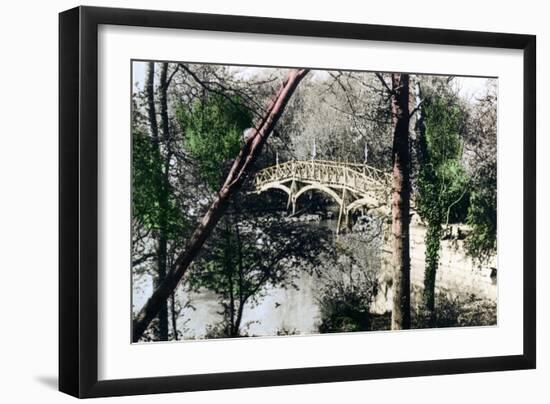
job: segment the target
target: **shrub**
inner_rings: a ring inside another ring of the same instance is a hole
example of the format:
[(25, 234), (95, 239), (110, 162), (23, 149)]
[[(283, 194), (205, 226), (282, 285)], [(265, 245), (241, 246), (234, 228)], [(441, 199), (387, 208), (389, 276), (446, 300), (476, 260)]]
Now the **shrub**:
[(341, 272), (323, 285), (318, 301), (321, 317), (320, 323), (318, 328), (320, 333), (339, 332), (366, 331), (370, 330), (370, 306), (373, 299), (375, 284), (375, 278), (368, 273), (352, 268), (347, 273)]

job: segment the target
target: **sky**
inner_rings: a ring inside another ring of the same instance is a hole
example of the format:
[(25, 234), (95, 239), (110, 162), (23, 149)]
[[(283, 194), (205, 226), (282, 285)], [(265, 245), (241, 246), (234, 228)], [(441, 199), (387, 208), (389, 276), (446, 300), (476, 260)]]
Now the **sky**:
[[(469, 101), (475, 101), (476, 98), (484, 94), (488, 85), (488, 79), (483, 77), (458, 77), (458, 76), (453, 79), (454, 84), (458, 90), (461, 97)], [(142, 90), (145, 77), (146, 62), (133, 62), (133, 76), (132, 80), (133, 86), (133, 91)], [(263, 68), (251, 67), (242, 67), (238, 66), (233, 68), (240, 71), (243, 76), (250, 76), (259, 71), (263, 70)], [(317, 77), (321, 78), (327, 74), (325, 71), (315, 70), (314, 73)]]

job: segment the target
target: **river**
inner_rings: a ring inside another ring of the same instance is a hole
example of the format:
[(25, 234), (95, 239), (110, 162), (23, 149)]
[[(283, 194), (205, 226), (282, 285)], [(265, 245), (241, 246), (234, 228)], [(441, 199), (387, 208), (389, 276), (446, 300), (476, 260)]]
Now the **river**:
[[(308, 334), (317, 333), (320, 321), (319, 299), (322, 286), (327, 286), (327, 279), (341, 271), (341, 262), (329, 264), (320, 270), (325, 272), (318, 274), (301, 271), (294, 282), (297, 287), (267, 287), (265, 295), (257, 304), (246, 304), (240, 330), (247, 335), (256, 336), (267, 336), (293, 334)], [(373, 230), (360, 222), (354, 226), (353, 231), (337, 237), (335, 233), (336, 221), (329, 219), (317, 220), (312, 214), (287, 220), (292, 227), (294, 220), (309, 226), (331, 230), (334, 247), (342, 242), (351, 247), (352, 254), (357, 262), (369, 262), (369, 271), (375, 270), (376, 288), (371, 307), (372, 314), (387, 315), (391, 308), (391, 273), (389, 267), (390, 253), (381, 233), (372, 234)], [(497, 294), (496, 269), (489, 265), (482, 267), (477, 266), (466, 256), (460, 243), (456, 241), (442, 242), (441, 261), (437, 279), (438, 289), (454, 299), (471, 299), (474, 295), (477, 299), (496, 305)], [(217, 295), (210, 290), (202, 289), (197, 292), (186, 292), (179, 288), (176, 296), (180, 304), (189, 304), (180, 311), (177, 322), (179, 331), (184, 339), (204, 338), (208, 328), (222, 320), (221, 307)], [(411, 281), (413, 285), (412, 301), (414, 306), (420, 301), (424, 266), (424, 254), (423, 243), (424, 227), (418, 220), (411, 222)], [(144, 274), (136, 284), (133, 297), (135, 311), (141, 307), (152, 292), (151, 278)], [(350, 268), (357, 265), (349, 263)]]

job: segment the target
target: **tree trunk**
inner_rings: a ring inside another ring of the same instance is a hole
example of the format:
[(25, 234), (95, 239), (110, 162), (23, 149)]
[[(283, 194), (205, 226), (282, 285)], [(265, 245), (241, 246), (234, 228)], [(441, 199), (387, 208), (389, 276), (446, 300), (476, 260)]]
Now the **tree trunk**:
[[(163, 281), (170, 268), (168, 268), (168, 216), (170, 189), (169, 177), (170, 173), (170, 161), (172, 156), (170, 148), (170, 130), (167, 101), (168, 83), (167, 79), (168, 63), (162, 63), (161, 68), (159, 86), (159, 94), (161, 125), (163, 142), (158, 144), (158, 152), (161, 157), (163, 162), (158, 195), (160, 215), (159, 216), (159, 250), (158, 254), (159, 268), (159, 284)], [(159, 314), (159, 320), (161, 340), (168, 340), (168, 308), (166, 302), (161, 308)]]
[(435, 314), (435, 288), (436, 276), (439, 260), (439, 254), (441, 234), (442, 231), (440, 222), (428, 222), (427, 231), (425, 239), (426, 249), (426, 255), (424, 285), (424, 291), (423, 295), (428, 324), (431, 327), (435, 326), (436, 317)]
[[(166, 266), (167, 250), (167, 244), (166, 235), (164, 231), (159, 231), (158, 250), (158, 268), (157, 287), (160, 286), (166, 277), (167, 270)], [(163, 341), (168, 341), (168, 306), (166, 301), (160, 306), (158, 315), (159, 321), (159, 339)]]
[(392, 220), (393, 252), (392, 261), (394, 274), (393, 279), (393, 304), (391, 329), (410, 329), (410, 253), (409, 249), (410, 171), (409, 134), (409, 74), (392, 74), (392, 98), (391, 96), (393, 130), (394, 134), (393, 143), (393, 174), (392, 201)]
[(171, 315), (173, 334), (174, 340), (178, 340), (177, 319), (176, 307), (175, 302), (175, 290), (171, 295)]
[(151, 321), (157, 314), (168, 297), (175, 289), (191, 263), (197, 255), (212, 231), (227, 208), (228, 200), (241, 186), (248, 168), (258, 157), (263, 145), (279, 119), (297, 86), (309, 70), (304, 68), (290, 71), (283, 84), (269, 104), (264, 116), (258, 122), (253, 133), (242, 147), (221, 189), (188, 241), (183, 253), (178, 258), (175, 263), (175, 267), (167, 276), (162, 284), (157, 288), (136, 317), (133, 324), (133, 340), (137, 342)]
[(239, 331), (244, 308), (245, 299), (243, 295), (243, 267), (242, 248), (242, 244), (241, 240), (239, 227), (238, 220), (235, 220), (235, 228), (237, 251), (237, 260), (238, 278), (239, 304), (237, 316), (235, 323), (235, 325)]
[(229, 336), (233, 337), (238, 335), (238, 331), (235, 327), (235, 311), (236, 313), (235, 305), (233, 272), (234, 266), (232, 260), (232, 250), (233, 246), (231, 244), (231, 230), (227, 216), (224, 221), (225, 227), (225, 246), (223, 254), (224, 264), (224, 273), (227, 274), (228, 280), (229, 304), (229, 323), (230, 327), (229, 332)]
[[(156, 287), (160, 286), (166, 277), (167, 242), (166, 235), (166, 204), (167, 193), (165, 187), (165, 178), (167, 174), (160, 169), (156, 174), (156, 189), (159, 205), (159, 216), (156, 257), (157, 265), (157, 276), (155, 284)], [(154, 84), (155, 66), (154, 62), (149, 62), (148, 65), (145, 89), (147, 94), (148, 115), (153, 143), (159, 162), (162, 158), (162, 152), (160, 142), (156, 112)], [(168, 312), (167, 303), (165, 302), (159, 306), (158, 316), (159, 322), (158, 335), (158, 339), (163, 340), (168, 340)]]
[(158, 132), (158, 126), (156, 114), (156, 110), (154, 96), (154, 68), (155, 70), (154, 62), (149, 62), (147, 69), (145, 88), (147, 100), (147, 109), (152, 139), (157, 143), (159, 139)]
[(161, 67), (160, 82), (160, 89), (159, 98), (161, 110), (160, 112), (161, 118), (162, 131), (165, 142), (165, 146), (168, 147), (168, 143), (170, 135), (170, 129), (168, 113), (168, 104), (167, 100), (168, 86), (169, 85), (167, 75), (168, 67), (168, 63), (162, 63)]
[[(442, 218), (432, 212), (428, 217), (424, 218), (427, 222), (426, 234), (424, 239), (426, 248), (425, 255), (424, 287), (423, 294), (423, 314), (426, 319), (426, 323), (422, 326), (434, 327), (436, 322), (435, 309), (435, 288), (436, 276), (439, 259), (439, 253), (441, 233), (441, 226)], [(427, 167), (432, 167), (428, 158), (427, 142), (426, 137), (425, 114), (424, 108), (420, 108), (416, 125), (420, 135), (419, 144), (419, 161), (421, 165), (421, 170), (427, 170)], [(420, 85), (418, 88), (418, 95), (420, 99), (424, 99)]]

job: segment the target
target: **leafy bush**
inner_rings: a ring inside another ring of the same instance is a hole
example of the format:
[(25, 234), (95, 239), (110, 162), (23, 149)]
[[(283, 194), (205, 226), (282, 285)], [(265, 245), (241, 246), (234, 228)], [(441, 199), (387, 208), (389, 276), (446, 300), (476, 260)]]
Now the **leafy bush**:
[(370, 330), (370, 306), (373, 299), (375, 286), (375, 281), (374, 277), (367, 273), (356, 269), (350, 269), (348, 273), (341, 272), (329, 282), (325, 283), (321, 291), (321, 296), (318, 300), (321, 316), (321, 320), (318, 328), (320, 333), (339, 332), (366, 331)]

